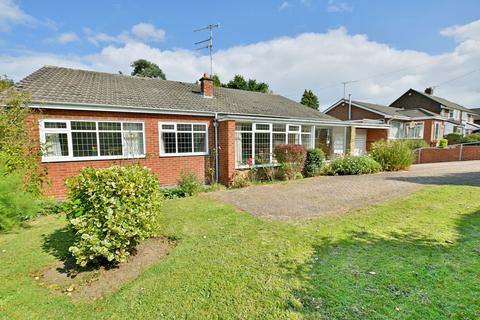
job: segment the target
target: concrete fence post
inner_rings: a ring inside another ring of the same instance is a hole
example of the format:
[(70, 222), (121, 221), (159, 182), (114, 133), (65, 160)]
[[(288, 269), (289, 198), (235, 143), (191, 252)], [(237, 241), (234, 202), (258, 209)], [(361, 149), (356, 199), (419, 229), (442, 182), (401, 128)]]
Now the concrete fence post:
[(418, 151), (417, 164), (420, 164), (421, 162), (421, 154), (422, 148), (418, 149)]
[(462, 161), (463, 149), (463, 144), (460, 144), (459, 160), (460, 161)]

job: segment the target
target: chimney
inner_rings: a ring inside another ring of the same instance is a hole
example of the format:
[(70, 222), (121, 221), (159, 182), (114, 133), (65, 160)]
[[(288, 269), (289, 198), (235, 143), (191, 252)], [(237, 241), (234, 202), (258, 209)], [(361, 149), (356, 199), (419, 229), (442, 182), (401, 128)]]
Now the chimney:
[(433, 91), (434, 91), (433, 87), (427, 87), (424, 91), (425, 93), (429, 95), (433, 95)]
[(207, 73), (204, 73), (203, 77), (200, 79), (201, 93), (205, 98), (213, 98), (213, 82), (211, 78), (209, 77)]

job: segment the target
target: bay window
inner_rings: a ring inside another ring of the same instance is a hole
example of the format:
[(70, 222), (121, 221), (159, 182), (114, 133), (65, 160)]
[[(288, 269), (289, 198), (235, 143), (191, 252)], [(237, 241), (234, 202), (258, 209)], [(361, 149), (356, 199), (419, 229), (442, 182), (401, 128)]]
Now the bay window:
[(423, 139), (424, 123), (422, 122), (411, 122), (406, 124), (405, 125), (405, 138), (410, 139)]
[(160, 156), (191, 155), (204, 155), (208, 154), (208, 148), (207, 123), (174, 123), (169, 122), (165, 123), (159, 123), (160, 145)]
[(313, 126), (307, 125), (298, 125), (278, 123), (248, 123), (236, 122), (236, 141), (235, 145), (236, 155), (236, 163), (237, 167), (256, 165), (264, 165), (271, 164), (273, 160), (273, 150), (277, 145), (284, 144), (302, 144), (308, 148), (313, 147), (313, 137), (312, 139)]
[(59, 161), (85, 160), (106, 159), (137, 158), (145, 156), (144, 133), (144, 122), (103, 121), (67, 120), (51, 119), (40, 120), (40, 136), (43, 149), (42, 159), (44, 162)]

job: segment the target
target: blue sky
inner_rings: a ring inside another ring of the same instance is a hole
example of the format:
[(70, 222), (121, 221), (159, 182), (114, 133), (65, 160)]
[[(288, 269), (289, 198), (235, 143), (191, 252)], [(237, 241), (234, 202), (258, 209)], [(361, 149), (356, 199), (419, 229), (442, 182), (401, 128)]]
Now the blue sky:
[[(203, 52), (194, 51), (193, 42), (204, 39), (207, 35), (191, 31), (212, 22), (222, 24), (215, 36), (215, 69), (225, 81), (237, 72), (269, 82), (275, 92), (297, 99), (305, 87), (317, 91), (322, 104), (329, 104), (338, 98), (343, 89), (334, 85), (328, 91), (322, 88), (347, 80), (363, 79), (383, 73), (403, 69), (407, 71), (351, 86), (352, 94), (359, 98), (387, 103), (410, 86), (434, 85), (438, 79), (445, 80), (468, 72), (477, 65), (478, 53), (472, 51), (472, 46), (465, 48), (471, 39), (476, 50), (480, 29), (475, 22), (480, 18), (480, 1), (379, 1), (328, 0), (250, 1), (123, 1), (52, 1), (0, 0), (0, 60), (0, 73), (5, 73), (17, 80), (44, 64), (55, 64), (113, 72), (120, 70), (129, 72), (128, 59), (143, 57), (152, 59), (165, 70), (170, 80), (194, 81), (199, 73), (209, 69)], [(476, 73), (469, 77), (439, 88), (444, 95), (461, 99), (466, 104), (480, 107), (480, 92), (469, 83), (480, 78)], [(439, 74), (435, 69), (444, 64), (451, 65)], [(383, 53), (377, 58), (377, 50)], [(340, 50), (337, 57), (334, 50)]]

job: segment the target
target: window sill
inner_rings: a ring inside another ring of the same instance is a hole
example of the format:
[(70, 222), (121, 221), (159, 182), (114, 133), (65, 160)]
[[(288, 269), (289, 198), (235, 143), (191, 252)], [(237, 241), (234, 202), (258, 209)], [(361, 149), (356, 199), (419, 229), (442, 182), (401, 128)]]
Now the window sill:
[(209, 155), (208, 151), (207, 153), (183, 153), (177, 154), (179, 153), (173, 154), (168, 154), (162, 153), (158, 156), (161, 158), (172, 157), (183, 157), (200, 156), (209, 156)]
[(48, 158), (42, 157), (42, 163), (64, 162), (71, 162), (88, 161), (92, 161), (113, 160), (130, 160), (145, 159), (146, 157), (145, 155), (142, 155), (138, 156), (131, 157), (117, 156), (95, 157), (85, 157), (69, 158), (71, 157), (65, 158), (58, 157), (56, 158)]

